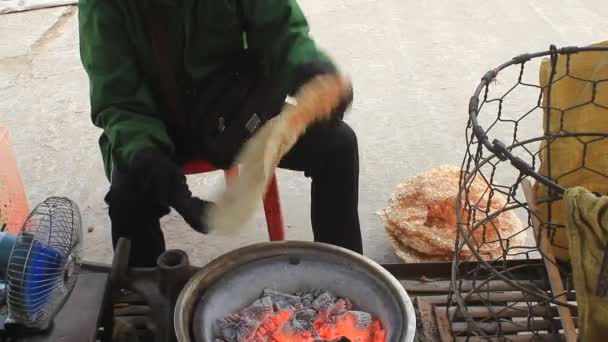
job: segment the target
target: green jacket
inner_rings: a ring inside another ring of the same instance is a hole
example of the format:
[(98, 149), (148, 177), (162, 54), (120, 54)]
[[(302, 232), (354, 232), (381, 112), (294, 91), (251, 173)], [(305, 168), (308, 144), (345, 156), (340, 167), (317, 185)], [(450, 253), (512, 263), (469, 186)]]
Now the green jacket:
[[(119, 169), (125, 169), (136, 154), (146, 148), (155, 147), (173, 155), (175, 147), (168, 134), (165, 123), (167, 113), (163, 113), (150, 85), (145, 80), (157, 77), (153, 55), (135, 0), (79, 0), (79, 11), (80, 51), (82, 62), (90, 81), (91, 116), (94, 124), (104, 130), (99, 140), (106, 173), (109, 178), (114, 162)], [(280, 89), (291, 89), (295, 86), (297, 69), (302, 65), (319, 62), (332, 64), (330, 60), (315, 44), (309, 34), (308, 24), (296, 0), (148, 0), (159, 4), (163, 18), (167, 19), (168, 43), (176, 69), (185, 70), (189, 78), (196, 82), (218, 69), (226, 58), (243, 51), (245, 44), (251, 50), (260, 55), (267, 75), (276, 80)], [(236, 10), (235, 1), (242, 1), (243, 10), (248, 29), (246, 44)]]

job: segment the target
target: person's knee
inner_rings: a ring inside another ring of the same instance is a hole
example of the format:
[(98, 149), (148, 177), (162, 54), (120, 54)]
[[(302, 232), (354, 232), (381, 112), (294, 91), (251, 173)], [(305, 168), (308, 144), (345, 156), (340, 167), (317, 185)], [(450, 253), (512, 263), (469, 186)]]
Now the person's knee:
[(121, 175), (113, 174), (112, 179), (109, 190), (105, 198), (106, 203), (112, 208), (117, 208), (115, 209), (123, 208), (127, 209), (134, 205), (138, 202), (137, 194), (134, 190), (134, 186), (125, 175)]
[(349, 125), (341, 121), (332, 126), (332, 136), (330, 146), (332, 153), (335, 157), (342, 158), (352, 159), (358, 156), (358, 141), (356, 133)]
[(353, 129), (345, 123), (341, 121), (334, 122), (325, 122), (316, 124), (310, 127), (288, 156), (288, 164), (281, 164), (293, 166), (282, 166), (289, 168), (296, 166), (295, 170), (304, 171), (306, 176), (312, 178), (334, 174), (340, 174), (358, 172), (358, 163), (359, 161), (357, 136)]
[(122, 221), (129, 217), (142, 217), (159, 218), (168, 213), (168, 210), (162, 210), (150, 202), (143, 193), (137, 191), (135, 186), (129, 177), (123, 174), (119, 175), (113, 175), (112, 183), (109, 191), (105, 199), (106, 202), (109, 206), (110, 219), (119, 219)]
[(122, 187), (117, 187), (111, 186), (109, 191), (106, 196), (105, 200), (109, 207), (111, 211), (121, 211), (128, 210), (137, 203), (137, 199), (135, 197), (133, 193)]

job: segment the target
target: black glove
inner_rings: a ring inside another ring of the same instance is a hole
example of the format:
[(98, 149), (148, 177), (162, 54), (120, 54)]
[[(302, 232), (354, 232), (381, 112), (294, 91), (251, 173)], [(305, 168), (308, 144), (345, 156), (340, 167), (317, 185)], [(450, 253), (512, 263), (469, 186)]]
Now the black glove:
[[(338, 72), (333, 65), (323, 62), (311, 62), (299, 66), (296, 71), (296, 77), (293, 85), (290, 90), (289, 94), (294, 95), (300, 87), (301, 87), (316, 76), (327, 74), (334, 74)], [(332, 118), (336, 120), (342, 120), (346, 111), (350, 108), (353, 100), (353, 89), (351, 84), (348, 95), (344, 97), (342, 101), (332, 113)]]
[(173, 207), (185, 220), (192, 228), (202, 233), (207, 233), (208, 230), (204, 219), (204, 214), (209, 203), (193, 196), (188, 187), (185, 176), (179, 166), (165, 154), (155, 149), (148, 149), (139, 153), (133, 160), (129, 169), (131, 178), (135, 185), (137, 190), (145, 200), (151, 201), (154, 206), (164, 215), (170, 211), (169, 207)]
[(172, 198), (175, 194), (176, 189), (186, 190), (191, 195), (188, 190), (185, 177), (176, 163), (163, 153), (155, 149), (146, 149), (135, 156), (131, 163), (129, 170), (131, 181), (135, 184), (137, 192), (140, 193), (145, 200), (153, 202), (157, 206), (168, 209)]
[(207, 216), (208, 210), (214, 205), (212, 202), (204, 201), (197, 197), (183, 198), (182, 196), (173, 206), (176, 210), (193, 229), (203, 234), (207, 234), (209, 231)]

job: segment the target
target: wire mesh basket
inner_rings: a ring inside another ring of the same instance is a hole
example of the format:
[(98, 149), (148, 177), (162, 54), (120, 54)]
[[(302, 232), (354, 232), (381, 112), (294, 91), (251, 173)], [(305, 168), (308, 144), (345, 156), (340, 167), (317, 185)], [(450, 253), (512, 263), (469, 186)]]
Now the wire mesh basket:
[[(568, 258), (568, 243), (565, 231), (565, 216), (561, 198), (565, 189), (574, 186), (583, 186), (590, 190), (604, 194), (608, 192), (608, 43), (585, 47), (551, 48), (547, 51), (518, 56), (485, 74), (470, 100), (468, 124), (466, 130), (466, 148), (457, 200), (458, 237), (452, 275), (451, 307), (448, 317), (455, 341), (497, 340), (512, 341), (536, 340), (540, 338), (576, 340), (576, 304)], [(507, 214), (516, 217), (517, 222), (508, 227), (499, 219)]]
[(8, 130), (6, 127), (0, 126), (0, 230), (5, 230), (9, 232), (16, 233), (19, 231), (29, 212), (29, 209), (21, 179), (18, 171), (14, 154), (10, 144)]

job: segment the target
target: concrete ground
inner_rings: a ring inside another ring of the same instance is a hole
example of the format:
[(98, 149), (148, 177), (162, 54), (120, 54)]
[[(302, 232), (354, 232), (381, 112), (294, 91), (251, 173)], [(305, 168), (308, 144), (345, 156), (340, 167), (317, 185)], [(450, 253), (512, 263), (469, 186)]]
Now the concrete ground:
[[(314, 35), (335, 57), (344, 70), (352, 76), (356, 89), (356, 100), (347, 120), (358, 131), (361, 151), (361, 172), (360, 213), (365, 241), (365, 254), (380, 262), (397, 262), (375, 211), (385, 206), (390, 193), (398, 183), (435, 165), (449, 163), (458, 165), (463, 157), (467, 102), (482, 75), (489, 69), (520, 53), (546, 50), (551, 42), (559, 45), (585, 45), (608, 39), (608, 8), (602, 0), (506, 0), (484, 1), (462, 0), (447, 1), (361, 0), (302, 0), (301, 4), (309, 17)], [(102, 200), (108, 185), (103, 173), (97, 143), (99, 131), (89, 122), (88, 83), (79, 60), (76, 8), (72, 7), (57, 8), (0, 16), (0, 125), (8, 125), (30, 204), (35, 204), (52, 195), (66, 196), (79, 203), (85, 224), (86, 259), (108, 262), (112, 255), (106, 206)], [(266, 239), (264, 218), (261, 211), (239, 236), (229, 239), (195, 234), (174, 214), (162, 220), (169, 248), (184, 248), (198, 265), (239, 246)], [(290, 239), (310, 239), (309, 200), (309, 182), (302, 175), (280, 171), (279, 177), (282, 200)], [(222, 184), (220, 174), (190, 177), (194, 193), (207, 197)]]

